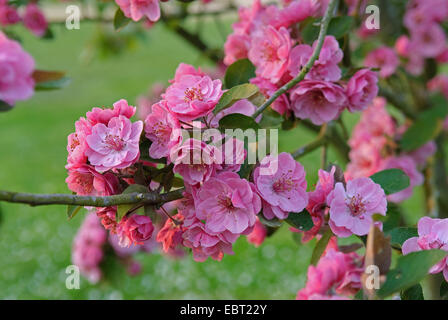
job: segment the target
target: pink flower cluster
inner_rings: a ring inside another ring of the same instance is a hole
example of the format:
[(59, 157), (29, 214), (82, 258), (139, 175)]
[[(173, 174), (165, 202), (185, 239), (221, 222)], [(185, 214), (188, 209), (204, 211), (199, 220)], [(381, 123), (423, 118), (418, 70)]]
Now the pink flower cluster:
[(114, 0), (123, 12), (126, 17), (130, 18), (134, 21), (138, 21), (144, 17), (146, 17), (149, 21), (154, 22), (160, 19), (161, 14), (159, 0)]
[(423, 176), (418, 169), (425, 164), (427, 159), (435, 153), (436, 149), (435, 143), (431, 141), (418, 149), (410, 153), (398, 152), (396, 142), (406, 130), (406, 126), (398, 126), (396, 120), (387, 112), (386, 105), (387, 101), (383, 98), (376, 98), (372, 104), (363, 112), (360, 120), (354, 129), (349, 142), (351, 149), (349, 156), (350, 162), (347, 167), (346, 176), (348, 180), (361, 177), (368, 177), (381, 170), (396, 168), (403, 170), (410, 177), (410, 187), (387, 197), (391, 202), (400, 202), (410, 197), (413, 192), (413, 188), (423, 183)]
[(44, 36), (47, 31), (48, 27), (48, 23), (43, 13), (37, 4), (33, 2), (28, 3), (26, 6), (22, 18), (19, 14), (17, 8), (13, 5), (8, 4), (8, 0), (0, 0), (0, 25), (3, 26), (13, 25), (23, 21), (23, 25), (28, 29), (35, 35), (39, 37)]
[(4, 33), (0, 32), (0, 101), (6, 102), (8, 104), (13, 105), (16, 101), (29, 99), (34, 94), (34, 81), (32, 77), (35, 66), (34, 59), (28, 53), (24, 51), (19, 43), (6, 37)]
[[(405, 241), (402, 247), (402, 251), (404, 255), (409, 253), (423, 250), (438, 249), (444, 250), (448, 252), (448, 219), (435, 219), (427, 217), (422, 217), (418, 223), (418, 237), (411, 238)], [(448, 282), (448, 256), (431, 268), (429, 272), (432, 274), (436, 274), (442, 272), (446, 281)]]
[(320, 260), (317, 266), (310, 266), (308, 270), (308, 279), (305, 288), (298, 291), (296, 299), (299, 300), (347, 300), (351, 296), (357, 293), (361, 288), (361, 276), (364, 270), (362, 259), (355, 253), (345, 254), (331, 248)]
[[(250, 80), (259, 87), (262, 93), (268, 97), (274, 92), (297, 75), (309, 60), (317, 44), (309, 45), (302, 43), (302, 38), (291, 26), (310, 17), (320, 16), (328, 3), (308, 0), (287, 1), (284, 8), (280, 9), (274, 5), (264, 6), (258, 1), (254, 1), (252, 8), (239, 8), (239, 21), (233, 25), (234, 32), (228, 37), (225, 46), (225, 57), (224, 62), (228, 65), (239, 59), (248, 58), (256, 68), (256, 77)], [(343, 58), (343, 53), (336, 39), (332, 36), (327, 36), (324, 41), (323, 47), (319, 57), (305, 79), (288, 93), (283, 95), (273, 104), (272, 108), (281, 114), (293, 114), (298, 118), (311, 120), (314, 124), (319, 125), (335, 119), (347, 108), (350, 112), (363, 111), (378, 94), (377, 73), (367, 69), (362, 69), (357, 72), (347, 81), (341, 81), (342, 74), (339, 64)]]
[(447, 39), (442, 23), (448, 20), (448, 3), (443, 0), (411, 0), (408, 4), (404, 19), (404, 25), (408, 30), (410, 35), (401, 37), (397, 43), (398, 48), (400, 48), (401, 55), (407, 60), (407, 68), (409, 72), (418, 75), (424, 70), (425, 59), (433, 58), (442, 63), (447, 63), (448, 47)]

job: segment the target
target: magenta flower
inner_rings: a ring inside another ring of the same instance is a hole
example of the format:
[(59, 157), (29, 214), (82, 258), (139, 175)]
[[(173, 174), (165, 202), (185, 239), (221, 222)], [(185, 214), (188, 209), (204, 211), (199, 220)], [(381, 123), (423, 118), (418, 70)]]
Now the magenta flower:
[(264, 241), (266, 237), (267, 233), (267, 228), (257, 219), (256, 223), (255, 223), (253, 231), (248, 235), (247, 234), (247, 239), (249, 243), (252, 243), (255, 247), (259, 247)]
[(113, 117), (123, 116), (129, 119), (135, 114), (136, 108), (132, 106), (128, 105), (127, 100), (121, 99), (113, 104), (113, 109), (107, 108), (106, 109), (100, 108), (94, 108), (86, 114), (87, 119), (88, 119), (92, 126), (97, 125), (95, 124), (101, 123), (107, 126), (109, 122)]
[(174, 83), (167, 89), (165, 94), (161, 96), (166, 100), (169, 111), (175, 115), (179, 120), (186, 121), (190, 121), (205, 116), (211, 112), (218, 102), (222, 94), (222, 84), (220, 80), (213, 80), (209, 77), (190, 74), (177, 76)]
[(250, 45), (250, 36), (243, 34), (244, 35), (238, 34), (232, 34), (228, 36), (224, 46), (225, 57), (224, 58), (224, 62), (226, 65), (230, 65), (239, 59), (243, 59), (248, 57), (248, 52)]
[(337, 118), (345, 106), (347, 99), (343, 90), (342, 87), (339, 86), (330, 82), (305, 80), (303, 81), (291, 91), (291, 107), (296, 117), (303, 119), (310, 119), (313, 124), (321, 125)]
[(166, 102), (162, 101), (153, 105), (151, 109), (151, 113), (145, 118), (145, 129), (146, 137), (153, 142), (152, 143), (149, 149), (149, 154), (151, 158), (158, 159), (169, 156), (170, 148), (178, 141), (172, 140), (173, 129), (180, 128), (180, 125), (177, 119), (170, 113), (166, 107)]
[(141, 245), (145, 241), (151, 238), (152, 234), (154, 230), (154, 227), (150, 218), (146, 216), (135, 214), (123, 217), (119, 223), (117, 227), (117, 234), (119, 238), (119, 242), (120, 246), (124, 247), (128, 247), (132, 245)]
[(76, 167), (71, 167), (69, 171), (69, 175), (66, 180), (69, 189), (79, 195), (107, 196), (117, 194), (119, 190), (119, 182), (117, 177), (111, 173), (102, 174), (96, 171), (92, 166), (84, 164)]
[(261, 208), (261, 202), (259, 197), (254, 190), (254, 187), (246, 180), (240, 178), (237, 173), (229, 172), (224, 172), (210, 178), (201, 186), (197, 193), (197, 198), (195, 201), (197, 218), (205, 221), (205, 226), (207, 230), (215, 233), (220, 233), (226, 230), (234, 234), (245, 234), (251, 232), (256, 220), (256, 216)]
[(34, 94), (34, 81), (32, 77), (35, 65), (32, 56), (25, 52), (18, 42), (9, 39), (0, 31), (0, 100), (12, 105), (17, 101), (29, 99)]
[[(268, 156), (263, 159), (258, 167), (254, 171), (253, 178), (256, 189), (262, 200), (263, 208), (263, 215), (268, 219), (272, 219), (276, 217), (280, 219), (286, 219), (290, 212), (300, 212), (308, 205), (308, 196), (306, 192), (307, 184), (305, 177), (306, 173), (302, 165), (294, 160), (289, 153), (281, 153), (277, 156)], [(265, 173), (272, 168), (271, 174)]]
[(327, 205), (326, 201), (328, 196), (334, 188), (335, 181), (334, 178), (334, 174), (336, 169), (337, 168), (333, 166), (330, 172), (325, 171), (320, 169), (318, 172), (318, 181), (316, 187), (314, 191), (308, 193), (309, 201), (308, 200), (307, 211), (312, 215), (321, 215), (321, 214)]
[(365, 110), (371, 103), (378, 94), (379, 89), (377, 84), (378, 80), (377, 74), (373, 72), (368, 69), (363, 69), (356, 72), (351, 78), (347, 84), (346, 93), (349, 104), (348, 105), (348, 110), (352, 112)]
[(330, 207), (330, 219), (329, 224), (333, 232), (340, 237), (347, 237), (353, 234), (360, 235), (364, 235), (368, 234), (370, 228), (373, 223), (372, 215), (377, 214), (385, 215), (387, 210), (387, 205), (386, 196), (381, 186), (375, 183), (369, 178), (358, 178), (353, 180), (348, 181), (345, 189), (341, 182), (336, 183), (334, 190), (327, 196), (327, 202)]
[(137, 161), (140, 155), (139, 148), (140, 137), (143, 127), (143, 121), (138, 121), (132, 124), (129, 119), (124, 116), (120, 116), (111, 119), (107, 126), (101, 123), (96, 124), (92, 129), (92, 134), (86, 138), (88, 146), (86, 154), (90, 163), (94, 166), (97, 171), (102, 172), (113, 169), (121, 169), (129, 167)]
[(34, 3), (27, 4), (23, 18), (23, 23), (27, 29), (28, 29), (35, 35), (39, 37), (44, 36), (47, 30), (48, 26), (47, 20), (42, 12), (38, 6)]
[(300, 290), (297, 294), (296, 300), (335, 300), (348, 299), (347, 296), (356, 294), (361, 288), (361, 277), (363, 270), (361, 263), (361, 258), (355, 253), (346, 254), (331, 249), (325, 256), (321, 258), (317, 266), (310, 266), (308, 270), (308, 277), (306, 287)]
[[(333, 36), (327, 36), (324, 41), (324, 43), (320, 54), (310, 71), (305, 78), (307, 80), (338, 81), (341, 77), (341, 71), (337, 64), (343, 60), (343, 53), (339, 46), (339, 44)], [(301, 70), (307, 63), (311, 56), (317, 44), (316, 40), (312, 47), (308, 45), (299, 45), (293, 48), (291, 52), (291, 59), (289, 67), (289, 71), (292, 77), (297, 76)]]
[[(264, 94), (267, 100), (270, 96), (280, 88), (268, 80), (260, 77), (256, 77), (251, 79), (250, 78), (250, 83), (255, 84), (259, 88), (260, 92)], [(282, 115), (290, 112), (290, 103), (288, 98), (286, 94), (282, 94), (272, 103), (271, 108), (277, 112)]]
[(372, 68), (380, 68), (379, 74), (381, 78), (386, 78), (392, 75), (396, 70), (399, 65), (399, 59), (393, 49), (384, 46), (374, 50), (368, 54), (365, 60), (365, 66)]
[[(448, 252), (448, 219), (435, 219), (427, 217), (422, 217), (418, 223), (418, 237), (414, 237), (407, 240), (403, 243), (402, 250), (404, 255), (417, 251), (435, 249), (440, 249)], [(448, 256), (431, 268), (429, 272), (432, 274), (436, 274), (443, 271), (444, 278), (448, 283)]]
[(197, 221), (190, 226), (183, 234), (183, 245), (192, 249), (194, 261), (203, 262), (209, 257), (218, 261), (222, 260), (224, 254), (234, 254), (232, 250), (232, 243), (235, 242), (238, 235), (233, 235), (228, 232), (226, 233), (213, 233), (207, 230), (203, 222)]
[(249, 59), (251, 60), (256, 67), (256, 75), (268, 79), (274, 83), (278, 82), (280, 80), (287, 69), (289, 62), (289, 56), (291, 49), (292, 41), (286, 28), (283, 27), (278, 30), (269, 25), (266, 28), (254, 34), (248, 54)]
[(8, 5), (7, 1), (0, 3), (0, 25), (4, 26), (16, 24), (17, 23), (21, 20), (19, 15), (15, 7), (11, 6)]
[(160, 9), (159, 0), (114, 0), (123, 12), (126, 17), (130, 18), (134, 21), (139, 21), (143, 16), (147, 17), (150, 21), (154, 22), (159, 20), (161, 14)]
[(204, 142), (193, 139), (188, 139), (177, 147), (173, 148), (170, 153), (170, 161), (174, 163), (173, 172), (181, 175), (186, 183), (193, 185), (207, 181), (215, 171), (217, 166), (222, 163), (222, 156), (218, 149), (211, 145), (208, 145)]

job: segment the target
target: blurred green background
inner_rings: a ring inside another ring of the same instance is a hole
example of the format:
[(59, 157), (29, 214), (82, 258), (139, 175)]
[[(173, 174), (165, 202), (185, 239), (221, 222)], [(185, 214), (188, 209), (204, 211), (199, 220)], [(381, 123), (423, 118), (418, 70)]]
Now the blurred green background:
[[(120, 267), (114, 272), (114, 276), (97, 285), (91, 285), (83, 277), (80, 290), (68, 290), (65, 286), (65, 268), (72, 263), (70, 259), (72, 241), (85, 213), (79, 214), (71, 221), (67, 221), (65, 207), (61, 206), (31, 207), (20, 205), (0, 203), (2, 213), (0, 227), (0, 298), (5, 299), (212, 299), (293, 299), (297, 291), (305, 285), (307, 268), (315, 242), (304, 245), (297, 245), (286, 225), (266, 241), (260, 248), (254, 248), (242, 236), (234, 246), (235, 256), (225, 256), (222, 262), (209, 260), (203, 263), (195, 263), (190, 255), (181, 260), (174, 260), (158, 254), (140, 254), (135, 258), (144, 265), (141, 275), (131, 277)], [(94, 58), (90, 64), (83, 63), (85, 48), (98, 31), (92, 24), (82, 23), (80, 30), (66, 30), (62, 25), (54, 29), (55, 40), (41, 41), (18, 27), (25, 49), (33, 55), (40, 70), (65, 70), (72, 79), (71, 85), (59, 91), (37, 93), (31, 100), (18, 104), (11, 112), (0, 114), (0, 189), (6, 190), (41, 193), (69, 193), (65, 183), (66, 136), (74, 130), (74, 122), (94, 106), (109, 106), (118, 99), (125, 98), (131, 103), (153, 83), (171, 79), (178, 64), (184, 62), (200, 66), (207, 66), (207, 61), (195, 50), (159, 23), (147, 33), (146, 40), (141, 41), (123, 54), (102, 59)], [(313, 134), (299, 127), (280, 135), (280, 151), (292, 151), (312, 140)], [(422, 190), (416, 189), (416, 196), (405, 204), (408, 223), (414, 224), (422, 214)], [(315, 185), (320, 159), (319, 150), (301, 159), (308, 173), (309, 186)], [(215, 24), (209, 23), (202, 33), (214, 45), (222, 46), (223, 40)], [(356, 122), (357, 116), (343, 115), (350, 129)], [(330, 151), (328, 160), (339, 163), (334, 153)], [(225, 32), (231, 30), (228, 22)]]

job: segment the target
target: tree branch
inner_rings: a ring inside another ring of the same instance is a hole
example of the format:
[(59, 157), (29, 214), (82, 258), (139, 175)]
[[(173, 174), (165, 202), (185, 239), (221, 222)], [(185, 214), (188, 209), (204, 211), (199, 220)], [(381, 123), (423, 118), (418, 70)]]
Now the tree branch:
[(108, 196), (83, 196), (64, 194), (43, 194), (21, 193), (0, 190), (0, 201), (27, 204), (32, 206), (47, 205), (72, 205), (98, 207), (104, 207), (128, 204), (161, 204), (183, 198), (183, 188), (174, 191), (162, 194), (152, 193), (137, 193), (123, 194)]
[(327, 32), (329, 23), (332, 17), (333, 12), (339, 0), (331, 0), (328, 6), (324, 16), (321, 22), (320, 30), (317, 42), (317, 45), (314, 50), (312, 55), (306, 65), (302, 68), (300, 72), (296, 77), (276, 91), (251, 117), (256, 118), (280, 96), (288, 91), (304, 79), (306, 75), (311, 69), (314, 65), (315, 61), (319, 58), (320, 54)]

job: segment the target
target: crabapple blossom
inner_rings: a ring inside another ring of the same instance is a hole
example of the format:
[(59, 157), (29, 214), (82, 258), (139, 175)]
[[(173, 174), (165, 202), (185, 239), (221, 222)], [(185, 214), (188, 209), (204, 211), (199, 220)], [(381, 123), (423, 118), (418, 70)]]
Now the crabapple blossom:
[[(418, 237), (413, 237), (405, 241), (402, 247), (402, 251), (404, 255), (414, 252), (423, 250), (438, 249), (444, 250), (448, 252), (448, 219), (435, 219), (428, 217), (422, 217), (418, 223)], [(430, 274), (436, 274), (442, 271), (446, 281), (448, 282), (448, 256), (442, 260), (430, 269)]]
[(0, 5), (0, 25), (4, 26), (11, 25), (18, 23), (21, 19), (15, 7), (8, 5), (8, 1), (3, 1)]
[(171, 249), (172, 250), (182, 243), (183, 239), (183, 234), (186, 229), (182, 226), (184, 217), (179, 213), (172, 218), (179, 223), (175, 223), (172, 219), (167, 219), (163, 227), (159, 231), (156, 238), (158, 242), (162, 243), (162, 247), (165, 252), (167, 252)]
[(222, 172), (208, 179), (200, 188), (197, 192), (197, 198), (195, 201), (196, 215), (199, 220), (204, 220), (206, 229), (212, 232), (217, 233), (228, 231), (234, 234), (245, 234), (250, 233), (256, 221), (256, 216), (261, 209), (261, 202), (251, 183), (246, 180), (240, 178), (237, 173), (229, 172)]
[(254, 246), (258, 247), (263, 243), (265, 239), (267, 234), (267, 230), (265, 226), (257, 219), (256, 223), (255, 223), (253, 231), (248, 235), (247, 234), (247, 239), (250, 244), (251, 242)]
[(392, 75), (396, 70), (399, 65), (399, 59), (393, 49), (385, 46), (383, 46), (370, 52), (367, 56), (364, 63), (366, 67), (375, 68), (380, 68), (379, 74), (381, 78), (386, 78)]
[(172, 137), (173, 129), (181, 128), (178, 121), (167, 109), (165, 100), (160, 102), (155, 104), (151, 107), (151, 112), (145, 119), (145, 128), (146, 137), (153, 142), (152, 143), (149, 149), (149, 154), (151, 158), (157, 159), (168, 156), (170, 149), (176, 142)]
[(320, 260), (317, 266), (310, 266), (308, 270), (308, 279), (305, 288), (301, 289), (297, 294), (296, 300), (331, 300), (348, 299), (347, 296), (356, 294), (361, 288), (361, 277), (363, 270), (360, 257), (355, 253), (345, 254), (332, 249), (327, 252)]
[(126, 100), (122, 99), (113, 104), (113, 109), (105, 108), (106, 109), (94, 107), (91, 111), (86, 113), (86, 117), (89, 121), (92, 127), (97, 124), (100, 123), (107, 125), (112, 118), (116, 117), (123, 116), (129, 119), (134, 115), (136, 111), (135, 107), (129, 105)]
[(118, 223), (117, 230), (117, 234), (119, 238), (119, 242), (120, 246), (127, 247), (133, 245), (137, 245), (142, 244), (152, 236), (154, 229), (154, 227), (150, 218), (143, 215), (133, 214), (134, 215), (122, 217), (124, 218)]
[(35, 65), (33, 58), (28, 53), (22, 49), (21, 45), (17, 42), (8, 38), (4, 33), (0, 32), (0, 100), (12, 105), (17, 101), (29, 99), (34, 94), (34, 81), (32, 77)]
[[(293, 159), (289, 153), (281, 153), (277, 156), (268, 156), (261, 160), (260, 165), (254, 171), (253, 178), (256, 189), (262, 200), (263, 208), (263, 215), (268, 219), (272, 219), (276, 217), (280, 219), (286, 219), (290, 212), (300, 212), (308, 205), (308, 196), (306, 192), (307, 184), (305, 177), (306, 173), (302, 165)], [(266, 171), (271, 170), (270, 174), (263, 174), (259, 172), (263, 169)]]
[(291, 99), (291, 108), (295, 115), (297, 117), (301, 119), (309, 119), (313, 124), (320, 125), (335, 119), (340, 115), (346, 103), (347, 99), (342, 87), (339, 86), (330, 82), (309, 80), (306, 80), (299, 83), (290, 93)]
[(269, 25), (261, 31), (258, 32), (253, 36), (248, 56), (251, 61), (256, 67), (256, 75), (268, 79), (272, 82), (275, 83), (279, 81), (287, 69), (289, 62), (289, 57), (292, 45), (292, 41), (286, 28), (283, 27), (278, 30)]
[(35, 35), (39, 37), (44, 36), (46, 32), (48, 27), (48, 23), (44, 15), (38, 6), (34, 3), (27, 4), (23, 18), (23, 22), (24, 26), (28, 29)]
[(138, 21), (144, 17), (148, 18), (150, 21), (154, 22), (160, 19), (161, 14), (159, 0), (114, 0), (123, 12), (126, 17), (130, 18), (134, 21)]
[(218, 102), (222, 94), (222, 84), (220, 80), (212, 80), (209, 76), (203, 75), (205, 76), (187, 73), (188, 74), (176, 75), (175, 80), (162, 96), (166, 100), (169, 111), (182, 121), (191, 121), (209, 114), (214, 108)]
[(350, 112), (361, 111), (367, 108), (373, 100), (378, 94), (379, 89), (377, 83), (378, 81), (377, 74), (367, 69), (363, 69), (356, 72), (351, 78), (347, 84), (346, 92), (348, 101), (348, 109)]
[(99, 173), (90, 165), (85, 164), (70, 168), (68, 177), (66, 180), (68, 187), (71, 191), (75, 192), (79, 195), (92, 195), (107, 196), (117, 194), (119, 189), (119, 182), (117, 177), (113, 174), (109, 172), (104, 174)]
[(372, 215), (377, 214), (386, 215), (387, 207), (387, 203), (386, 196), (383, 189), (369, 178), (358, 178), (353, 180), (348, 181), (346, 187), (340, 182), (336, 183), (334, 190), (327, 196), (327, 202), (330, 208), (330, 217), (329, 224), (334, 234), (340, 237), (347, 237), (354, 233), (359, 236), (368, 234), (370, 228), (373, 223)]
[(133, 164), (138, 160), (140, 154), (139, 147), (140, 136), (143, 128), (143, 121), (138, 121), (133, 123), (126, 117), (121, 115), (111, 119), (107, 126), (102, 123), (95, 124), (92, 129), (92, 134), (86, 137), (88, 147), (85, 153), (90, 163), (94, 166), (97, 171), (102, 172), (112, 169), (120, 169), (128, 167)]

